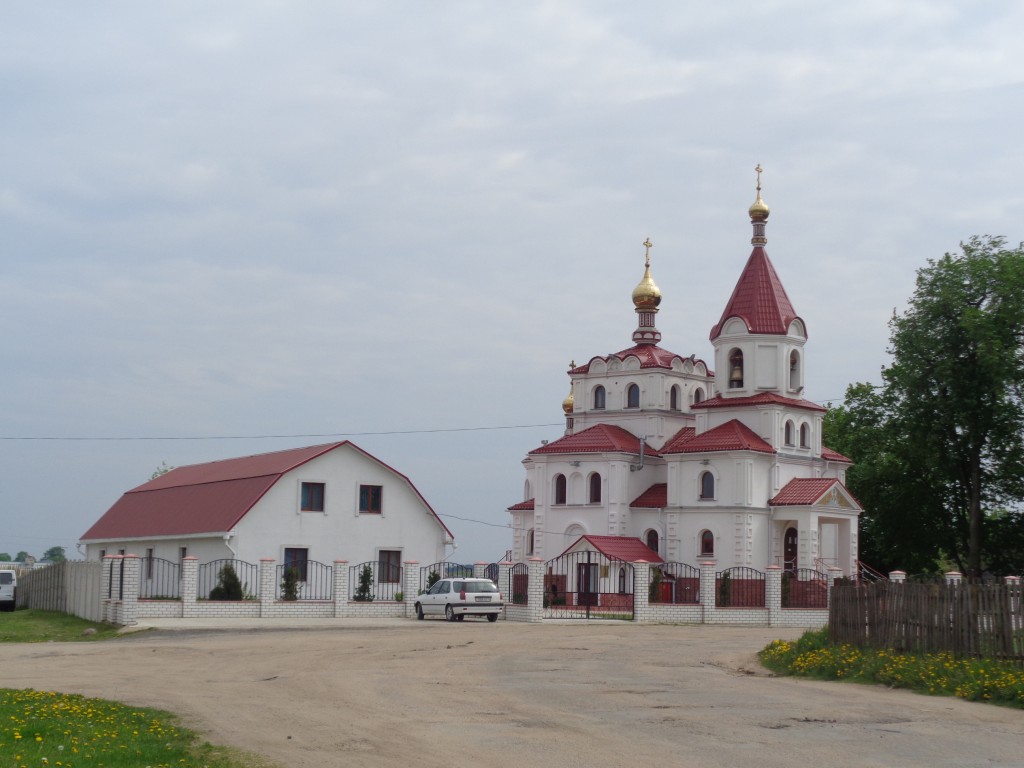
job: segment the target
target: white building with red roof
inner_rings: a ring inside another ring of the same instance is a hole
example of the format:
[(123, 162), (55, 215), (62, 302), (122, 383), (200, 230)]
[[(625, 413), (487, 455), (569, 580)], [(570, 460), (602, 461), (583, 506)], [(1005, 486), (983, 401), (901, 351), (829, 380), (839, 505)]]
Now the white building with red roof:
[(838, 568), (848, 575), (856, 572), (859, 505), (842, 483), (850, 460), (822, 445), (823, 407), (803, 398), (807, 328), (795, 311), (765, 249), (768, 208), (761, 196), (759, 166), (757, 196), (749, 211), (753, 228), (752, 251), (720, 318), (710, 332), (715, 370), (695, 355), (678, 355), (659, 346), (662, 337), (655, 324), (662, 294), (651, 276), (648, 239), (644, 277), (631, 294), (638, 320), (631, 348), (569, 367), (571, 390), (563, 405), (566, 421), (565, 435), (530, 451), (523, 463), (527, 474), (522, 501), (509, 507), (513, 528), (513, 559), (552, 558), (573, 547), (587, 546), (580, 537), (622, 537), (642, 541), (649, 560), (691, 563), (713, 558), (720, 567)]
[(111, 554), (129, 554), (175, 561), (194, 555), (201, 563), (230, 558), (255, 563), (271, 557), (282, 563), (316, 561), (329, 564), (338, 559), (398, 566), (407, 559), (427, 564), (442, 561), (454, 537), (408, 477), (348, 441), (334, 443), (179, 467), (128, 491), (80, 538), (88, 560)]

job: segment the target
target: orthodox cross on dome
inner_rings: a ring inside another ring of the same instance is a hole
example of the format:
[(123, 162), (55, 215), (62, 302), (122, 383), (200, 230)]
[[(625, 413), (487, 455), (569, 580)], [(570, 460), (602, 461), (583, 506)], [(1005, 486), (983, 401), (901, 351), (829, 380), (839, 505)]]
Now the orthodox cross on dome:
[(761, 174), (763, 170), (759, 163), (755, 168), (757, 175), (757, 191), (760, 192), (761, 190)]
[(765, 224), (770, 212), (770, 209), (761, 197), (761, 176), (763, 169), (759, 163), (755, 169), (757, 175), (756, 194), (756, 200), (750, 207), (748, 211), (754, 230), (754, 235), (751, 242), (756, 246), (762, 246), (767, 243), (767, 239), (765, 235)]
[(650, 240), (649, 235), (643, 244), (645, 247), (645, 267), (648, 268), (650, 267), (650, 257), (649, 255), (650, 249), (654, 244)]
[(661, 292), (651, 277), (650, 268), (650, 250), (653, 244), (648, 236), (643, 244), (645, 248), (645, 271), (642, 279), (632, 292), (632, 298), (639, 322), (637, 330), (633, 334), (633, 341), (638, 344), (656, 344), (662, 338), (654, 324), (654, 318), (661, 300)]

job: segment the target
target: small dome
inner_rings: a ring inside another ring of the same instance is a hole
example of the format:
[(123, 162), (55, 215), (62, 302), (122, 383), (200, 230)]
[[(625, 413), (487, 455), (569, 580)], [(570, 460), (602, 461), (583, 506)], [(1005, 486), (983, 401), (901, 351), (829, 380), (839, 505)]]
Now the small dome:
[(563, 400), (562, 405), (563, 412), (567, 415), (571, 414), (574, 409), (574, 397), (571, 387), (570, 391), (567, 397)]
[(643, 277), (639, 284), (635, 287), (632, 293), (632, 300), (636, 309), (654, 309), (659, 306), (661, 299), (661, 294), (660, 290), (653, 280), (650, 273), (650, 267), (647, 266)]
[(758, 192), (757, 198), (753, 204), (749, 207), (749, 214), (752, 221), (764, 221), (769, 217), (770, 209), (761, 197), (760, 192)]

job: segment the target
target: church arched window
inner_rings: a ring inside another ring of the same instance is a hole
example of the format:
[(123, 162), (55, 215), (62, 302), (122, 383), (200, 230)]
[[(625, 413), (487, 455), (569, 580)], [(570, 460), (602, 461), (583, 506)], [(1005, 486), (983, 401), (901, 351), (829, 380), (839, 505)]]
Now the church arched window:
[(796, 390), (800, 388), (800, 355), (796, 350), (792, 350), (790, 355), (789, 364), (789, 386), (790, 390)]
[(680, 410), (680, 389), (678, 385), (673, 385), (670, 389), (670, 410)]
[(715, 499), (715, 478), (711, 471), (704, 471), (700, 477), (700, 499)]
[(800, 427), (800, 447), (805, 448), (810, 448), (810, 429), (809, 424), (803, 423)]
[(596, 472), (591, 474), (589, 480), (589, 491), (588, 498), (590, 503), (600, 503), (601, 501), (602, 479), (600, 474)]
[(714, 536), (712, 532), (708, 530), (703, 530), (700, 535), (700, 556), (714, 556)]
[(794, 446), (794, 425), (791, 420), (787, 420), (784, 427), (784, 440), (786, 446)]
[(659, 534), (657, 530), (651, 528), (646, 535), (646, 543), (649, 549), (656, 553), (659, 553)]
[(594, 389), (594, 409), (599, 410), (605, 409), (606, 405), (606, 391), (604, 387), (599, 385)]
[(703, 388), (698, 387), (693, 390), (693, 402), (694, 404), (702, 402), (705, 398), (705, 394)]
[(562, 474), (557, 474), (554, 480), (554, 503), (557, 505), (562, 505), (566, 504), (567, 496), (567, 484), (566, 477)]
[(728, 385), (730, 389), (736, 389), (743, 388), (744, 384), (744, 363), (742, 350), (735, 348), (729, 353), (729, 376)]
[(639, 408), (640, 404), (640, 390), (638, 385), (634, 384), (630, 384), (627, 388), (626, 393), (626, 408)]

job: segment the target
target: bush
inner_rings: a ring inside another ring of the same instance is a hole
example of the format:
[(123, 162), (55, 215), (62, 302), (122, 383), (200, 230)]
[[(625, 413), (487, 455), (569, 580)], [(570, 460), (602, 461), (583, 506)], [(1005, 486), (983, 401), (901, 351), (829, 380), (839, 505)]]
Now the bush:
[(218, 583), (211, 591), (209, 595), (209, 600), (239, 601), (244, 599), (244, 591), (240, 580), (233, 566), (229, 563), (222, 567), (219, 573)]
[(368, 563), (363, 565), (359, 573), (359, 583), (353, 598), (356, 602), (370, 602), (374, 600), (373, 589), (374, 578), (372, 566)]
[(286, 568), (281, 586), (282, 592), (282, 599), (286, 601), (297, 601), (300, 582), (300, 573), (298, 569), (293, 566)]

